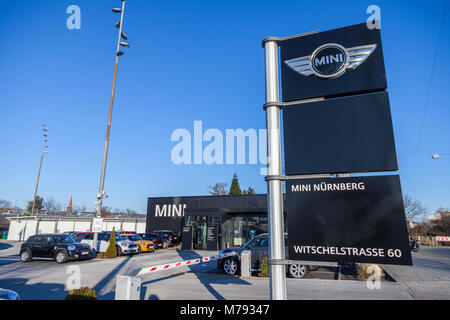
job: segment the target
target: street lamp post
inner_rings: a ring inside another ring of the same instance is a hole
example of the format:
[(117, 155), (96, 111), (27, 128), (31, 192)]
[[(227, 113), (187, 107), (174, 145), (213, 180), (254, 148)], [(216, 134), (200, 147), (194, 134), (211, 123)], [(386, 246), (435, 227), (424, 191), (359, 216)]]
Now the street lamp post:
[[(100, 219), (101, 215), (101, 209), (103, 197), (105, 197), (104, 187), (105, 175), (107, 159), (109, 143), (109, 139), (114, 97), (119, 55), (120, 56), (124, 54), (120, 49), (121, 46), (126, 47), (130, 47), (126, 42), (121, 42), (121, 38), (128, 39), (128, 37), (122, 32), (124, 13), (125, 4), (125, 0), (122, 0), (122, 8), (114, 8), (111, 10), (115, 13), (120, 13), (121, 15), (120, 21), (115, 25), (119, 29), (117, 45), (113, 79), (110, 102), (106, 133), (102, 166), (101, 173), (100, 183), (99, 188), (99, 193), (97, 194), (96, 211), (95, 217)], [(97, 246), (98, 234), (96, 231), (94, 234), (94, 248), (97, 252)]]
[(35, 190), (33, 202), (31, 211), (31, 215), (33, 215), (36, 202), (36, 199), (38, 187), (40, 176), (41, 169), (43, 160), (44, 153), (47, 153), (47, 149), (46, 151), (47, 147), (48, 149), (47, 142), (48, 124), (43, 124), (44, 128), (43, 129), (43, 144), (40, 162), (40, 166), (39, 167), (37, 180)]

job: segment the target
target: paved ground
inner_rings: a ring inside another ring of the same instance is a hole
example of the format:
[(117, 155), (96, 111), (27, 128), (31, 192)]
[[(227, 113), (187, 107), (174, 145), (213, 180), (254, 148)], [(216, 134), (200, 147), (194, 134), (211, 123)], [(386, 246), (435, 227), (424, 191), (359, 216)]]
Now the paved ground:
[[(100, 299), (114, 299), (115, 277), (119, 274), (126, 274), (136, 268), (196, 258), (213, 254), (215, 252), (192, 252), (173, 250), (159, 250), (154, 253), (147, 253), (130, 257), (120, 257), (110, 260), (92, 260), (59, 265), (53, 261), (38, 260), (25, 264), (18, 262), (18, 251), (21, 243), (0, 241), (0, 288), (7, 288), (17, 291), (23, 299), (64, 299), (73, 276), (71, 272), (79, 270), (81, 286), (87, 286), (95, 289)], [(214, 299), (269, 299), (269, 280), (255, 277), (247, 279), (229, 276), (215, 271), (215, 261), (201, 264), (143, 276), (142, 299), (186, 299), (191, 300)], [(288, 299), (403, 299), (422, 298), (413, 287), (417, 283), (403, 282), (382, 282), (380, 289), (369, 290), (364, 282), (353, 280), (336, 280), (336, 273), (325, 270), (310, 273), (310, 279), (287, 279)], [(424, 249), (420, 254), (424, 256), (414, 257), (418, 268), (422, 268), (424, 281), (434, 281), (427, 278), (430, 274), (428, 269), (434, 269), (432, 278), (448, 279), (448, 264), (439, 269), (441, 253)], [(448, 294), (444, 287), (444, 293)]]
[[(96, 260), (68, 263), (63, 265), (59, 265), (52, 261), (38, 260), (25, 264), (18, 262), (18, 251), (21, 243), (2, 241), (0, 245), (0, 287), (17, 291), (23, 299), (62, 299), (66, 296), (71, 280), (73, 269), (80, 268), (80, 286), (88, 286), (95, 289), (100, 299), (114, 299), (115, 281), (115, 276), (119, 274), (125, 274), (136, 268), (212, 255), (215, 252), (191, 252), (172, 250), (160, 250), (155, 252), (128, 257), (121, 257), (110, 260)], [(201, 264), (144, 276), (142, 295), (143, 299), (268, 299), (269, 285), (268, 280), (255, 277), (248, 279), (228, 276), (216, 271), (215, 262)], [(410, 299), (411, 297), (403, 288), (394, 283), (383, 283), (381, 290), (371, 290), (367, 289), (365, 282), (306, 279), (300, 280), (288, 279), (288, 287), (289, 299)], [(310, 273), (310, 278), (335, 279), (336, 275), (334, 271), (322, 270)]]
[[(179, 274), (174, 273), (163, 277), (146, 277), (143, 282), (143, 299), (160, 300), (172, 299), (201, 300), (208, 300), (212, 299), (227, 300), (231, 299), (238, 300), (252, 299), (261, 300), (269, 299), (269, 280), (255, 277), (248, 279), (215, 274), (193, 273)], [(352, 280), (330, 280), (308, 279), (293, 279), (287, 278), (287, 295), (290, 300), (310, 299), (343, 300), (376, 300), (380, 299), (399, 300), (408, 300), (413, 298), (404, 289), (394, 282), (384, 282), (379, 290), (375, 289), (369, 290), (364, 282)]]
[(416, 299), (450, 299), (450, 247), (437, 247), (421, 246), (418, 253), (412, 253), (413, 262), (413, 266), (385, 266), (384, 268), (387, 273), (406, 289), (409, 294)]

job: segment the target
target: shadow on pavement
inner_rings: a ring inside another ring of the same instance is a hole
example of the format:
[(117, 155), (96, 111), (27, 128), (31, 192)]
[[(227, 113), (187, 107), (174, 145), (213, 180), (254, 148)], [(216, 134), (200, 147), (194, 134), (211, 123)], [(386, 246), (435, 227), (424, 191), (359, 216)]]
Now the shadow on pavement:
[(111, 281), (114, 281), (114, 289), (115, 287), (115, 279), (121, 269), (129, 262), (132, 257), (132, 255), (128, 255), (122, 262), (109, 273), (101, 280), (99, 281), (93, 289), (96, 291), (98, 299), (99, 298), (109, 300), (114, 300), (115, 298), (115, 288), (114, 290), (102, 295), (100, 293), (103, 288)]
[[(148, 286), (150, 284), (162, 281), (169, 279), (175, 278), (184, 274), (185, 273), (175, 273), (177, 274), (172, 274), (167, 276), (155, 279), (154, 279), (141, 283), (141, 291), (140, 298), (141, 300), (145, 300), (146, 295)], [(160, 300), (158, 296), (154, 294), (153, 294), (149, 296), (147, 300)]]
[(146, 285), (162, 281), (173, 278), (183, 275), (185, 273), (175, 273), (177, 274), (172, 274), (164, 277), (150, 280), (142, 283), (141, 285)]
[(12, 246), (11, 244), (7, 243), (0, 242), (0, 250), (3, 250), (11, 248)]
[(2, 279), (0, 282), (0, 288), (13, 290), (19, 294), (21, 300), (64, 300), (68, 292), (65, 290), (65, 286), (61, 284), (51, 283), (44, 283), (26, 284), (30, 279), (18, 278), (11, 278), (9, 279)]
[[(199, 274), (202, 268), (201, 265), (192, 265), (194, 266), (189, 266), (190, 270), (196, 274), (197, 278), (206, 289), (218, 300), (226, 300), (223, 296), (212, 287), (212, 284), (218, 284), (225, 285), (230, 284), (247, 285), (251, 285), (249, 282), (245, 281), (238, 277), (228, 276), (221, 274), (222, 275), (206, 274)], [(188, 260), (193, 259), (202, 258), (204, 257), (192, 251), (187, 251), (177, 250), (178, 253), (183, 260)], [(214, 266), (215, 268), (216, 261), (206, 262), (210, 266)]]

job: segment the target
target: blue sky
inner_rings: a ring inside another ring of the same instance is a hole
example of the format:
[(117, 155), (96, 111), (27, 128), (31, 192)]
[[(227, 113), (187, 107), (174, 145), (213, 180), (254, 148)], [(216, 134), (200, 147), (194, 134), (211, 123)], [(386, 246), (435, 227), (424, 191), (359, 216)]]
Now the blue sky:
[[(145, 214), (147, 196), (199, 195), (207, 194), (209, 185), (219, 182), (231, 183), (232, 174), (237, 173), (242, 187), (252, 186), (258, 193), (266, 193), (266, 184), (260, 173), (261, 165), (175, 165), (170, 161), (171, 150), (175, 143), (170, 140), (171, 133), (179, 127), (193, 131), (193, 121), (202, 120), (204, 129), (264, 128), (264, 59), (261, 40), (268, 36), (286, 36), (316, 30), (322, 31), (363, 22), (367, 20), (366, 8), (373, 3), (381, 7), (381, 30), (390, 99), (403, 192), (421, 201), (430, 212), (441, 206), (450, 208), (450, 155), (442, 155), (439, 160), (431, 160), (431, 152), (450, 153), (449, 102), (450, 17), (448, 11), (443, 31), (419, 150), (429, 153), (416, 153), (419, 135), (444, 6), (444, 0), (423, 1), (171, 1), (132, 0), (126, 3), (124, 31), (129, 37), (130, 48), (120, 59), (111, 134), (105, 189), (110, 196), (103, 204), (115, 208), (131, 208)], [(0, 22), (2, 49), (0, 56), (0, 116), (1, 122), (0, 197), (22, 207), (33, 197), (41, 151), (41, 127), (44, 122), (49, 124), (49, 153), (45, 156), (38, 193), (45, 198), (52, 197), (66, 206), (71, 195), (75, 204), (93, 210), (99, 182), (117, 36), (114, 26), (119, 16), (111, 12), (111, 8), (120, 6), (120, 0), (103, 1), (81, 0), (28, 1), (1, 1)], [(81, 30), (68, 30), (66, 26), (66, 9), (71, 3), (81, 7)]]

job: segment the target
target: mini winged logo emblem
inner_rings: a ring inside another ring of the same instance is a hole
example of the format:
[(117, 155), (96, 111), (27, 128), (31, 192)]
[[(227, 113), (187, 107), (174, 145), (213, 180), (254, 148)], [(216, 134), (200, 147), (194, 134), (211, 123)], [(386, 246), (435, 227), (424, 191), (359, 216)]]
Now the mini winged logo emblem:
[(355, 69), (368, 58), (375, 49), (377, 45), (375, 44), (346, 48), (341, 45), (334, 43), (327, 43), (319, 47), (309, 56), (305, 56), (285, 61), (286, 65), (295, 71), (305, 76), (309, 76), (313, 75), (320, 78), (327, 79), (334, 79), (344, 74), (347, 69)]

